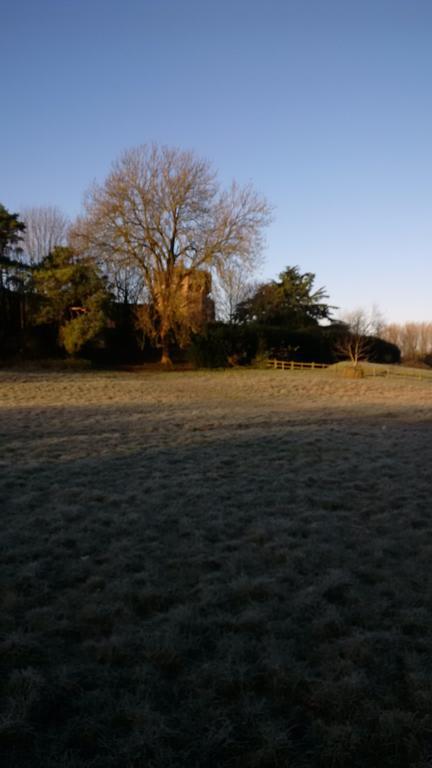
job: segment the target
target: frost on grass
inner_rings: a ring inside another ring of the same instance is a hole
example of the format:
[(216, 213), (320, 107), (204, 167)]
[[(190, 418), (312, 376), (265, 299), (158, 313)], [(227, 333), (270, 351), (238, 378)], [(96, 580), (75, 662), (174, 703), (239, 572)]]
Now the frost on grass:
[(342, 381), (326, 373), (240, 372), (185, 374), (0, 374), (0, 488), (2, 503), (2, 544), (0, 600), (0, 758), (10, 767), (71, 768), (242, 766), (427, 766), (431, 751), (432, 617), (430, 488), (432, 388), (428, 381), (381, 380)]

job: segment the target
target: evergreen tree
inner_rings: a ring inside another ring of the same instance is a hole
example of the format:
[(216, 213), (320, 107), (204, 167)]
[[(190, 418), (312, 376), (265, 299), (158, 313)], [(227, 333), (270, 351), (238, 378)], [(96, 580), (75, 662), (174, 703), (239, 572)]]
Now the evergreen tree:
[(91, 341), (103, 330), (106, 325), (109, 296), (104, 279), (100, 275), (92, 262), (79, 257), (73, 249), (59, 245), (41, 262), (34, 275), (36, 290), (42, 300), (35, 319), (37, 323), (55, 323), (59, 330), (59, 341), (69, 354), (76, 355), (86, 343)]
[(22, 252), (20, 244), (22, 242), (25, 229), (25, 224), (19, 220), (19, 214), (15, 213), (11, 213), (0, 203), (0, 289), (7, 287), (12, 287), (17, 270), (21, 265), (19, 258)]
[(324, 288), (314, 289), (315, 274), (308, 272), (302, 274), (298, 266), (286, 268), (279, 276), (279, 280), (266, 283), (259, 286), (253, 295), (238, 305), (235, 316), (238, 322), (256, 322), (263, 324), (278, 326), (286, 326), (292, 329), (304, 328), (318, 324), (319, 320), (326, 319), (330, 317), (332, 307), (326, 303), (327, 295)]

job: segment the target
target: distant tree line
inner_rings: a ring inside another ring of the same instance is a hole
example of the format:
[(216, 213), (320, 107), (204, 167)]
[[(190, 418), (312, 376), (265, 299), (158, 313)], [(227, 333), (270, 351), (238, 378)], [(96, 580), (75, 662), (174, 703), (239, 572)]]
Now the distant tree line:
[[(261, 256), (264, 227), (271, 221), (271, 207), (251, 186), (239, 187), (235, 182), (228, 190), (221, 189), (209, 164), (192, 153), (158, 146), (142, 146), (123, 154), (102, 184), (94, 185), (86, 196), (84, 212), (75, 222), (69, 222), (57, 207), (27, 208), (20, 215), (0, 206), (0, 354), (48, 356), (53, 354), (83, 355), (102, 362), (158, 357), (167, 366), (174, 355), (186, 355), (197, 365), (243, 364), (271, 355), (287, 358), (331, 362), (346, 356), (356, 361), (362, 357), (398, 362), (397, 341), (380, 339), (376, 328), (356, 326), (353, 319), (336, 323), (325, 289), (315, 287), (315, 275), (290, 265), (274, 280), (256, 284), (252, 276)], [(357, 338), (356, 356), (353, 359), (353, 342)]]
[(381, 332), (382, 338), (394, 344), (400, 348), (402, 357), (405, 362), (422, 362), (432, 366), (432, 323), (406, 322), (408, 323), (400, 324), (393, 323), (384, 325)]

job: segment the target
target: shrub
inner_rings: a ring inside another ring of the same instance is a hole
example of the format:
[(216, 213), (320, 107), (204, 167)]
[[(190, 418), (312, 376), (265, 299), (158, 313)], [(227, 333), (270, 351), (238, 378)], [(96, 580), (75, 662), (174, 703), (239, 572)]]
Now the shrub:
[(208, 326), (205, 334), (195, 335), (188, 351), (188, 359), (197, 367), (205, 367), (210, 368), (249, 364), (256, 354), (258, 343), (257, 333), (248, 326), (244, 326), (220, 323), (215, 323)]

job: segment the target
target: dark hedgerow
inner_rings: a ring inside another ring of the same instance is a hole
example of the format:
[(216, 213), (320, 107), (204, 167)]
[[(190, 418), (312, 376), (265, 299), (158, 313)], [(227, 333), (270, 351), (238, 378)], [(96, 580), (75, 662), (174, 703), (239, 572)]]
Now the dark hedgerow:
[[(340, 359), (337, 350), (340, 333), (339, 328), (323, 327), (316, 325), (309, 328), (293, 330), (283, 326), (264, 325), (255, 323), (245, 324), (235, 324), (216, 323), (208, 325), (206, 333), (194, 337), (188, 352), (189, 359), (198, 367), (216, 368), (234, 364), (250, 364), (257, 358), (266, 357), (303, 362), (332, 363)], [(396, 346), (379, 338), (371, 338), (367, 346), (368, 359), (372, 362), (383, 363), (400, 363), (400, 351)]]

